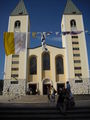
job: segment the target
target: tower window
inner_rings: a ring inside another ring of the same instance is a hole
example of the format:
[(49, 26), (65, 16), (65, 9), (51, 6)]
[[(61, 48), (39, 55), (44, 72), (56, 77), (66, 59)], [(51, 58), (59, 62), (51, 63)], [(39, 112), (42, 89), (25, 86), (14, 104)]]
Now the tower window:
[(84, 81), (81, 79), (79, 80), (75, 80), (75, 83), (82, 83)]
[(79, 60), (74, 60), (74, 63), (81, 63), (81, 61)]
[(79, 57), (81, 55), (79, 54), (73, 54), (74, 57)]
[(15, 22), (15, 26), (13, 26), (17, 29), (19, 29), (21, 25), (21, 22), (19, 20)]
[(11, 74), (11, 78), (12, 76), (13, 78), (18, 77), (18, 74)]
[(19, 64), (19, 61), (12, 61), (12, 64)]
[(78, 77), (82, 76), (82, 73), (75, 73), (75, 76)]
[(20, 56), (18, 55), (14, 55), (16, 54), (12, 55), (12, 58), (18, 58)]
[(72, 36), (72, 38), (78, 38), (78, 36)]
[(11, 81), (11, 84), (18, 84), (18, 81)]
[(79, 50), (79, 48), (73, 48), (73, 50)]
[(18, 14), (20, 15), (24, 14), (23, 13), (23, 11)]
[(75, 10), (74, 12), (71, 13), (76, 14)]
[(75, 70), (81, 70), (81, 67), (74, 67)]
[(72, 27), (76, 27), (76, 21), (74, 19), (70, 21), (71, 28)]
[(72, 44), (79, 44), (79, 42), (72, 42)]
[(18, 68), (11, 68), (12, 71), (18, 71), (20, 69)]

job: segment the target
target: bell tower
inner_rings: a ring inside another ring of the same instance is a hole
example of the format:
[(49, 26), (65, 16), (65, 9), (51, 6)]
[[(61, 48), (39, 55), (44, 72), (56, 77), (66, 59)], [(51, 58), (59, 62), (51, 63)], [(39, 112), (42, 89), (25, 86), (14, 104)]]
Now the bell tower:
[(25, 94), (27, 81), (27, 55), (28, 51), (27, 50), (29, 43), (29, 37), (30, 27), (30, 23), (29, 16), (27, 11), (23, 0), (20, 0), (16, 7), (12, 12), (9, 18), (8, 28), (8, 32), (14, 32), (14, 35), (15, 33), (17, 38), (20, 37), (19, 39), (22, 39), (22, 37), (25, 41), (25, 48), (24, 50), (19, 52), (19, 54), (15, 54), (7, 56), (5, 56), (5, 65), (4, 72), (5, 70), (4, 81), (4, 87), (3, 94), (7, 94), (7, 89), (9, 89), (10, 93), (10, 94), (14, 94), (16, 93), (21, 94)]
[(65, 51), (66, 61), (66, 76), (68, 82), (69, 80), (71, 85), (72, 91), (73, 93), (78, 94), (87, 94), (88, 92), (88, 82), (89, 74), (88, 69), (89, 71), (88, 66), (88, 58), (87, 53), (86, 42), (84, 30), (84, 26), (82, 13), (80, 11), (75, 5), (72, 1), (73, 0), (67, 0), (66, 6), (64, 10), (64, 13), (62, 17), (61, 28), (62, 32), (66, 32), (71, 31), (71, 32), (73, 31), (77, 33), (75, 34), (70, 34), (62, 35), (63, 47), (67, 48), (66, 49)]

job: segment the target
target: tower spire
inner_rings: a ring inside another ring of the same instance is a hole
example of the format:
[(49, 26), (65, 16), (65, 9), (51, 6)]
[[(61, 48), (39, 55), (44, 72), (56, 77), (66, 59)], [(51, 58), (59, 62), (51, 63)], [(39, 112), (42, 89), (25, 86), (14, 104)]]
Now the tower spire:
[(67, 0), (66, 6), (64, 12), (64, 14), (82, 14), (80, 11), (72, 1), (73, 0)]
[(12, 11), (11, 16), (24, 15), (28, 15), (28, 13), (23, 0), (20, 0), (15, 9)]

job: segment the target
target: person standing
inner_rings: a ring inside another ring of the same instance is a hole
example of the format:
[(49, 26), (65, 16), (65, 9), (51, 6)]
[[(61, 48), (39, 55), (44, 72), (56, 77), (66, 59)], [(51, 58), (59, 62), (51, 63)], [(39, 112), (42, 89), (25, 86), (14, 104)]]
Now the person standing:
[(70, 92), (71, 91), (71, 87), (69, 81), (67, 81), (66, 84), (66, 89)]
[(30, 95), (34, 94), (33, 93), (32, 88), (30, 86), (29, 91)]
[(65, 115), (66, 111), (66, 91), (64, 87), (63, 88), (59, 88), (59, 96), (58, 97), (56, 106), (57, 110), (58, 110), (63, 114)]
[(10, 102), (10, 85), (7, 89), (7, 94), (9, 97), (8, 101)]
[(49, 86), (47, 86), (47, 90), (48, 102), (50, 101), (50, 90)]
[(52, 85), (51, 87), (51, 102), (55, 102), (55, 97), (56, 91)]

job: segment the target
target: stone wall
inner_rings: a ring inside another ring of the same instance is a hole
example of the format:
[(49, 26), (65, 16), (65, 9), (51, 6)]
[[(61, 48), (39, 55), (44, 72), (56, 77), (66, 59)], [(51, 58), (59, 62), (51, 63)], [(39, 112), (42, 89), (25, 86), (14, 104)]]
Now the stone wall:
[[(17, 94), (20, 95), (25, 95), (26, 93), (26, 80), (17, 80), (19, 81), (11, 80), (4, 80), (3, 93), (3, 95), (11, 95), (12, 96)], [(85, 79), (85, 78), (81, 80), (71, 79), (69, 81), (71, 86), (71, 90), (73, 94), (90, 94), (90, 79)], [(9, 91), (8, 93), (8, 89), (9, 87)]]
[(8, 94), (12, 96), (17, 94), (20, 95), (25, 95), (26, 87), (26, 80), (15, 80), (17, 81), (13, 80), (4, 80), (4, 86), (3, 91), (3, 95), (8, 95)]
[(73, 94), (90, 94), (90, 82), (88, 78), (86, 79), (85, 78), (78, 80), (74, 79), (70, 79), (69, 81), (71, 86), (71, 90)]

